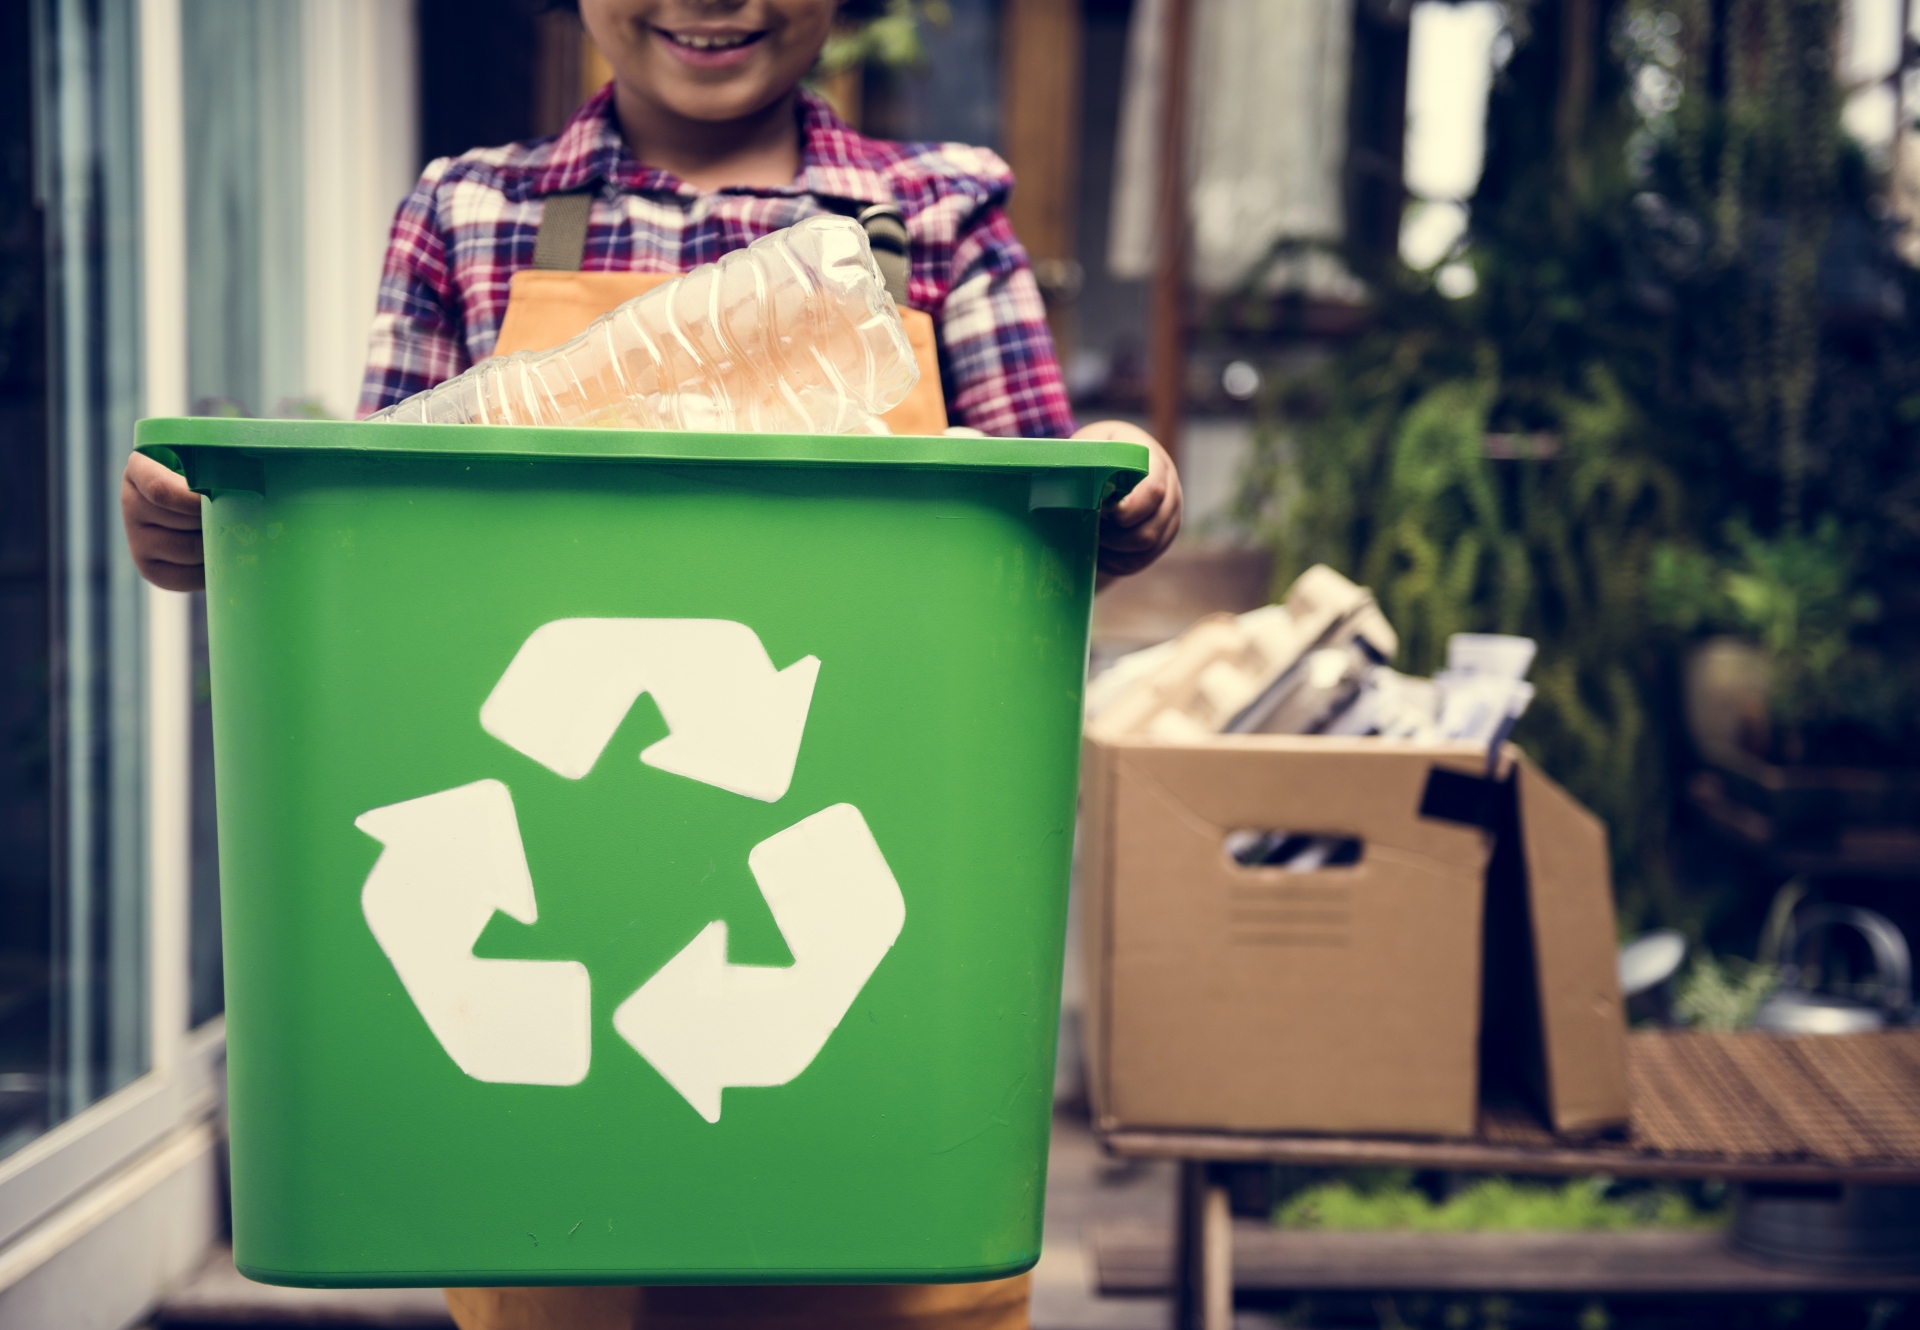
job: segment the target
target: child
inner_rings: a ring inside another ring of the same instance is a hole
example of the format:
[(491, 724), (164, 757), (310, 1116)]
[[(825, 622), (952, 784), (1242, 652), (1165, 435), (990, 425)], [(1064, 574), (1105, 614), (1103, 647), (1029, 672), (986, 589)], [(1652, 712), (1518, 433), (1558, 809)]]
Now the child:
[[(589, 197), (579, 208), (567, 264), (586, 273), (679, 273), (810, 215), (892, 204), (903, 215), (909, 239), (908, 306), (931, 314), (948, 420), (996, 435), (1137, 440), (1152, 453), (1149, 477), (1101, 515), (1099, 568), (1103, 579), (1144, 569), (1170, 544), (1180, 527), (1181, 487), (1165, 450), (1136, 427), (1112, 420), (1074, 430), (1033, 277), (1002, 210), (1013, 179), (993, 153), (956, 144), (893, 144), (860, 137), (799, 84), (825, 42), (838, 0), (580, 0), (581, 18), (616, 75), (555, 137), (432, 162), (394, 222), (359, 410), (363, 416), (444, 380), (495, 353), (510, 300), (523, 299), (512, 275), (530, 268), (553, 199)], [(1027, 1324), (1025, 1277), (977, 1285), (846, 1288), (449, 1290), (449, 1302), (463, 1330), (609, 1330), (634, 1326), (940, 1327), (944, 1330), (1018, 1330)], [(123, 478), (122, 503), (130, 547), (143, 576), (169, 590), (204, 586), (198, 500), (169, 469), (135, 454)]]
[[(1102, 515), (1101, 580), (1138, 571), (1157, 559), (1179, 531), (1180, 483), (1163, 448), (1131, 424), (1105, 420), (1075, 432), (1034, 279), (1002, 210), (1013, 178), (993, 153), (956, 144), (896, 144), (867, 139), (850, 130), (799, 84), (825, 42), (836, 0), (581, 0), (582, 19), (616, 76), (554, 139), (481, 150), (431, 163), (394, 222), (359, 413), (365, 415), (443, 380), (494, 353), (513, 273), (529, 268), (547, 200), (591, 189), (591, 214), (579, 265), (586, 270), (678, 273), (817, 212), (890, 202), (903, 212), (910, 239), (909, 305), (933, 314), (949, 420), (996, 435), (1130, 439), (1149, 445), (1150, 476)], [(135, 454), (123, 476), (122, 507), (131, 553), (142, 575), (167, 590), (196, 590), (204, 586), (198, 500), (172, 470)]]

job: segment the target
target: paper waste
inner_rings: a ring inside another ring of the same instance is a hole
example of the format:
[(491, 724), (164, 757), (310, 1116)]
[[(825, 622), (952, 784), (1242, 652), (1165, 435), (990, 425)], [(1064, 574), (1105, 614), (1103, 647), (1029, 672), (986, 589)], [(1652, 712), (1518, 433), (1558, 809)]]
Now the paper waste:
[[(1200, 620), (1178, 638), (1119, 658), (1087, 685), (1086, 728), (1101, 739), (1188, 742), (1218, 734), (1312, 734), (1379, 737), (1429, 744), (1466, 741), (1486, 746), (1490, 767), (1536, 691), (1524, 678), (1537, 651), (1532, 638), (1492, 634), (1454, 634), (1448, 641), (1447, 666), (1430, 679), (1406, 675), (1389, 667), (1399, 640), (1370, 593), (1325, 565), (1315, 565), (1294, 581), (1283, 602), (1238, 615), (1216, 614)], [(1348, 848), (1338, 840), (1269, 830), (1228, 848), (1244, 864), (1283, 865), (1301, 872), (1337, 863)]]

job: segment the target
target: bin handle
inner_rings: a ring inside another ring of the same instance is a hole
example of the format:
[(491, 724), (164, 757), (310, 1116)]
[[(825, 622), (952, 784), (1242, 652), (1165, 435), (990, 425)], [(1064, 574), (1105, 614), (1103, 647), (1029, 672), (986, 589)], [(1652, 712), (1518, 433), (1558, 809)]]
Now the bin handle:
[(1095, 510), (1111, 499), (1127, 494), (1144, 476), (1139, 472), (1129, 470), (1104, 473), (1093, 469), (1063, 469), (1033, 473), (1031, 481), (1028, 510), (1059, 509)]
[(143, 445), (136, 450), (184, 476), (193, 492), (212, 498), (229, 493), (242, 492), (265, 496), (264, 468), (258, 456), (226, 449), (175, 448), (163, 445)]

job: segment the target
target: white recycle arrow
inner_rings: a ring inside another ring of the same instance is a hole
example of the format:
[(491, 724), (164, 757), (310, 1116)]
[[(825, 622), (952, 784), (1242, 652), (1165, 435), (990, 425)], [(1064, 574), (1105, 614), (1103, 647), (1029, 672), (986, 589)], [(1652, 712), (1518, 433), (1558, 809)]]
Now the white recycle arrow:
[(793, 1080), (813, 1061), (897, 937), (906, 912), (901, 891), (859, 810), (845, 803), (827, 808), (758, 844), (747, 860), (795, 962), (786, 968), (728, 964), (725, 921), (712, 922), (614, 1011), (614, 1027), (709, 1122), (718, 1122), (725, 1086), (778, 1086)]
[(365, 883), (361, 899), (366, 922), (431, 1030), (462, 1071), (481, 1081), (573, 1086), (587, 1075), (591, 1053), (590, 979), (580, 962), (482, 959), (471, 950), (497, 909), (528, 925), (537, 920), (537, 906), (510, 793), (498, 780), (481, 781), (368, 811), (354, 825), (383, 843), (383, 849)]
[(486, 731), (563, 776), (577, 780), (589, 772), (640, 694), (651, 693), (671, 733), (642, 752), (640, 760), (654, 767), (766, 802), (778, 801), (790, 786), (820, 662), (810, 655), (778, 672), (756, 634), (746, 625), (728, 620), (575, 618), (552, 621), (535, 630), (517, 652), (480, 711)]

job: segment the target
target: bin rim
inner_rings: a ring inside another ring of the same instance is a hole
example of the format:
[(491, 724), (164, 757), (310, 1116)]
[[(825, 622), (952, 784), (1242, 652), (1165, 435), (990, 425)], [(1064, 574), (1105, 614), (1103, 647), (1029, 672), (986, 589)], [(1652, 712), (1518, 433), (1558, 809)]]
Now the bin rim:
[(377, 423), (330, 420), (284, 420), (223, 417), (156, 417), (136, 423), (136, 450), (178, 469), (179, 449), (212, 449), (259, 453), (329, 453), (535, 461), (654, 461), (671, 463), (794, 466), (812, 465), (1032, 472), (1099, 472), (1123, 492), (1147, 474), (1149, 453), (1143, 444), (1122, 441), (935, 436), (817, 435), (769, 433), (619, 430), (597, 428)]

